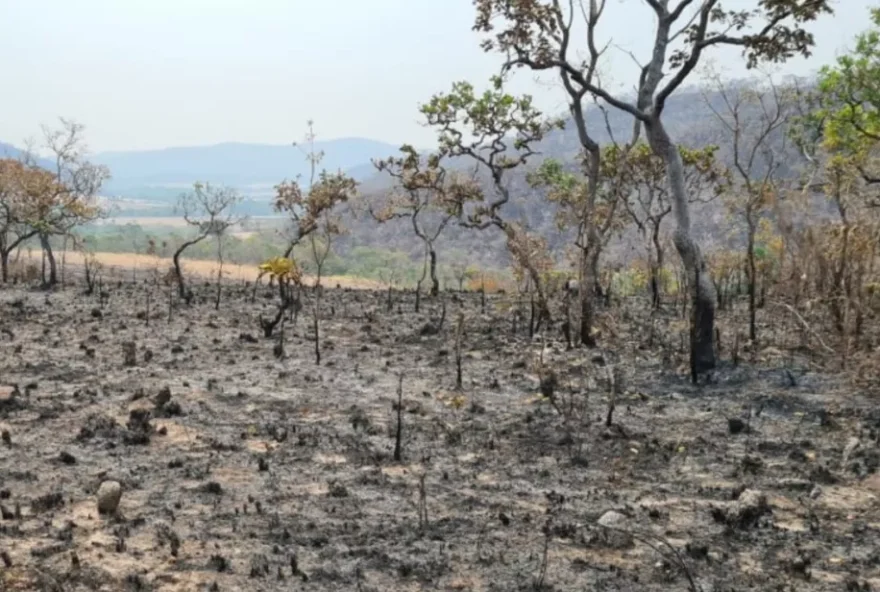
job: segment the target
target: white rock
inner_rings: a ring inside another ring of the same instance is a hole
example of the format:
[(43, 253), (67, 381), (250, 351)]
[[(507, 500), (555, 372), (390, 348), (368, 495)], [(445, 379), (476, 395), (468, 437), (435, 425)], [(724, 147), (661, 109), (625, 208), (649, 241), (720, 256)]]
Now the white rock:
[(843, 453), (842, 460), (842, 465), (846, 465), (853, 453), (860, 447), (860, 443), (859, 438), (855, 437), (851, 437), (848, 441)]
[(619, 549), (627, 548), (633, 545), (633, 536), (628, 530), (628, 520), (626, 516), (619, 512), (612, 510), (604, 513), (597, 522), (600, 526), (605, 527), (605, 542), (609, 547)]
[(116, 481), (103, 481), (100, 486), (97, 493), (97, 506), (99, 514), (115, 514), (122, 496), (122, 487), (120, 483)]

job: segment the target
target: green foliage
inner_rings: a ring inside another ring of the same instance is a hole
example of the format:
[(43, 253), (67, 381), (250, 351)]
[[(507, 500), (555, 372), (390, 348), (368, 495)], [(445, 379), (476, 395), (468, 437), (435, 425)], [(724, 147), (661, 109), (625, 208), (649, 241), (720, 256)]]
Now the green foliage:
[(857, 36), (855, 49), (850, 53), (839, 57), (836, 64), (822, 68), (819, 75), (818, 88), (821, 98), (821, 106), (815, 115), (824, 121), (823, 138), (825, 146), (830, 150), (853, 156), (863, 155), (873, 148), (880, 136), (880, 8), (874, 8), (870, 10), (873, 27)]
[(880, 181), (877, 176), (877, 149), (880, 138), (880, 8), (871, 8), (872, 27), (857, 36), (855, 48), (847, 54), (838, 57), (835, 64), (823, 67), (819, 73), (816, 91), (806, 98), (804, 112), (796, 120), (790, 134), (805, 154), (816, 156), (820, 153), (827, 157), (825, 164), (827, 172), (833, 176), (846, 176), (848, 171), (855, 171), (866, 180), (873, 183)]

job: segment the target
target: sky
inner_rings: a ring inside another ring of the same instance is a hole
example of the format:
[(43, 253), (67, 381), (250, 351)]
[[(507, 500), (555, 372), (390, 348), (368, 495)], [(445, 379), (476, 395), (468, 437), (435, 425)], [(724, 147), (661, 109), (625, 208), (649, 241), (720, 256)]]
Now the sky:
[[(283, 144), (302, 139), (307, 120), (313, 119), (319, 139), (358, 137), (432, 147), (434, 133), (422, 125), (417, 106), (458, 80), (469, 80), (479, 88), (500, 68), (501, 56), (484, 53), (479, 46), (481, 36), (471, 30), (474, 11), (470, 0), (0, 0), (0, 98), (0, 141), (22, 145), (27, 138), (39, 138), (41, 124), (53, 124), (60, 115), (84, 124), (91, 151), (136, 150), (235, 142)], [(653, 14), (643, 0), (609, 0), (600, 28), (600, 42), (609, 44), (602, 70), (604, 84), (620, 91), (631, 89), (637, 76), (632, 54), (641, 59), (649, 57)], [(836, 0), (836, 14), (812, 25), (818, 45), (811, 60), (796, 59), (785, 66), (785, 73), (808, 75), (852, 45), (853, 37), (868, 25), (868, 0)], [(564, 91), (552, 77), (521, 72), (512, 80), (510, 90), (533, 94), (539, 107), (553, 115), (565, 110)], [(737, 50), (713, 51), (712, 64), (732, 77), (746, 75)], [(754, 6), (755, 0), (724, 0), (728, 8)]]

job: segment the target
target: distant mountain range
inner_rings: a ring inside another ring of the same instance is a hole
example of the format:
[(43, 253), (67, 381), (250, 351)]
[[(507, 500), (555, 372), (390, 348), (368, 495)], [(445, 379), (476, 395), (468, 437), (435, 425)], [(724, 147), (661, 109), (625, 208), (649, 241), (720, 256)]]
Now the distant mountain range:
[[(99, 152), (90, 157), (94, 163), (107, 165), (113, 177), (104, 185), (102, 193), (112, 196), (154, 199), (162, 201), (190, 188), (195, 181), (208, 182), (236, 187), (247, 195), (271, 193), (273, 186), (286, 179), (292, 179), (299, 175), (308, 176), (310, 168), (303, 150), (309, 150), (308, 146), (257, 144), (228, 142), (209, 146), (173, 147), (158, 150)], [(400, 146), (374, 140), (361, 138), (340, 138), (315, 143), (314, 149), (325, 153), (319, 167), (332, 171), (343, 170), (358, 180), (369, 178), (376, 172), (370, 160), (387, 157), (398, 152)], [(13, 145), (0, 142), (0, 158), (21, 158), (25, 152)], [(46, 159), (38, 159), (38, 164), (51, 169), (53, 163)]]
[[(0, 158), (9, 158), (19, 160), (26, 156), (24, 151), (10, 144), (0, 142)], [(55, 166), (50, 160), (43, 158), (36, 158), (37, 165), (50, 170)]]
[[(111, 195), (139, 196), (134, 194), (145, 188), (174, 188), (179, 192), (191, 186), (194, 181), (201, 181), (234, 186), (246, 194), (253, 194), (248, 189), (266, 192), (285, 179), (293, 179), (298, 175), (309, 176), (309, 164), (303, 151), (310, 148), (304, 146), (232, 143), (223, 143), (211, 146), (175, 147), (157, 150), (109, 152), (97, 153), (92, 157), (95, 162), (106, 165), (112, 173), (112, 179), (105, 185), (104, 192)], [(360, 180), (373, 174), (375, 170), (369, 163), (374, 158), (383, 158), (398, 151), (399, 146), (364, 138), (342, 138), (315, 143), (315, 151), (324, 151), (324, 157), (319, 166), (332, 171), (342, 169)]]
[[(309, 174), (309, 164), (300, 148), (289, 145), (224, 143), (212, 146), (167, 148), (160, 150), (95, 153), (93, 160), (110, 168), (112, 178), (104, 187), (102, 195), (110, 197), (115, 217), (170, 216), (179, 195), (191, 188), (193, 181), (203, 181), (234, 186), (247, 198), (239, 209), (240, 213), (252, 216), (272, 215), (270, 202), (274, 186), (283, 180)], [(553, 249), (560, 249), (569, 241), (555, 226), (553, 207), (549, 207), (544, 192), (528, 187), (525, 172), (548, 156), (576, 165), (581, 147), (575, 128), (569, 123), (564, 129), (551, 133), (536, 147), (539, 153), (524, 170), (514, 171), (508, 178), (514, 198), (503, 208), (506, 219), (520, 221), (546, 238)], [(717, 156), (722, 163), (732, 166), (731, 141), (712, 110), (726, 111), (724, 100), (720, 93), (683, 89), (668, 99), (663, 119), (671, 136), (683, 145), (694, 147), (716, 144), (720, 146)], [(389, 190), (393, 184), (387, 174), (379, 174), (370, 161), (399, 153), (399, 146), (374, 140), (358, 138), (342, 138), (316, 142), (315, 149), (326, 153), (320, 167), (335, 171), (341, 169), (361, 183), (361, 190), (367, 200), (374, 200)], [(351, 232), (340, 244), (395, 248), (420, 253), (420, 243), (412, 237), (411, 224), (404, 220), (390, 221), (377, 233), (375, 223), (365, 220), (350, 220), (347, 224)], [(437, 246), (468, 250), (494, 259), (505, 252), (504, 237), (497, 233), (474, 233), (450, 226)], [(626, 141), (632, 133), (633, 118), (620, 110), (608, 109), (607, 118), (600, 109), (590, 106), (587, 110), (587, 125), (596, 140), (604, 144), (614, 139)], [(798, 174), (800, 156), (784, 141), (785, 133), (781, 130), (770, 139), (775, 155), (784, 162), (780, 175), (791, 178)], [(720, 204), (714, 203), (704, 208), (698, 230), (709, 238), (723, 234), (724, 211)], [(11, 146), (0, 143), (0, 154), (14, 157), (20, 152)], [(753, 107), (743, 114), (745, 120), (759, 115)], [(457, 160), (452, 167), (472, 164), (468, 159)]]

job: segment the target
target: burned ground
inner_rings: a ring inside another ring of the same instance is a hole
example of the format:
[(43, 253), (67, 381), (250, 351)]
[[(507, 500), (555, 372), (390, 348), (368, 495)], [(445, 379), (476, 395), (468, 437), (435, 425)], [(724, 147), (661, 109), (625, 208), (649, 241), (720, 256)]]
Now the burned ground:
[[(327, 289), (322, 326), (323, 365), (316, 367), (307, 308), (286, 330), (286, 359), (275, 359), (272, 339), (263, 338), (256, 318), (271, 311), (271, 299), (231, 286), (219, 312), (207, 300), (167, 313), (167, 301), (157, 292), (148, 326), (143, 285), (120, 284), (102, 305), (71, 290), (52, 294), (10, 289), (0, 296), (0, 429), (0, 590), (653, 590), (880, 590), (880, 493), (877, 395), (853, 385), (844, 375), (815, 373), (806, 355), (771, 347), (744, 356), (737, 368), (725, 362), (710, 385), (694, 386), (687, 381), (679, 318), (671, 310), (650, 323), (641, 300), (604, 313), (602, 350), (567, 350), (557, 330), (534, 338), (513, 334), (505, 295), (492, 295), (484, 314), (477, 294), (446, 294), (447, 319), (437, 332), (440, 300), (426, 300), (419, 315), (407, 295), (387, 311), (384, 293)], [(98, 514), (96, 492), (108, 480), (118, 481), (124, 491), (116, 514)], [(456, 392), (456, 316), (464, 311), (463, 390)], [(402, 375), (402, 461), (393, 461), (399, 380)], [(611, 427), (605, 425), (611, 392), (618, 392)]]

